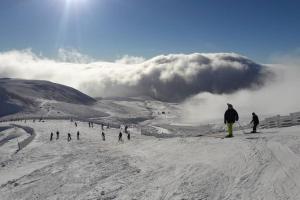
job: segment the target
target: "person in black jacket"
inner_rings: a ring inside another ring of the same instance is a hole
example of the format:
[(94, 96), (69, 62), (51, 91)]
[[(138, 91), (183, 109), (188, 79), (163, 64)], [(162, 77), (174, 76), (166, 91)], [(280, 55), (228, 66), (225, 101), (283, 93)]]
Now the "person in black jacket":
[(129, 141), (131, 137), (130, 136), (130, 132), (127, 132), (127, 138)]
[(53, 137), (53, 132), (51, 132), (50, 137), (50, 141), (52, 141)]
[(121, 142), (123, 141), (122, 138), (122, 132), (120, 130), (119, 134), (119, 138), (118, 136), (119, 140), (117, 141)]
[(105, 141), (105, 134), (102, 130), (102, 140)]
[(237, 111), (233, 108), (234, 107), (230, 104), (226, 104), (228, 105), (228, 109), (226, 111), (224, 115), (224, 123), (227, 124), (228, 130), (228, 135), (225, 137), (233, 137), (233, 124), (240, 119), (239, 118)]
[(259, 119), (257, 115), (253, 112), (252, 115), (252, 122), (251, 120), (250, 124), (253, 123), (253, 131), (250, 133), (256, 133), (256, 129), (258, 124), (259, 124)]

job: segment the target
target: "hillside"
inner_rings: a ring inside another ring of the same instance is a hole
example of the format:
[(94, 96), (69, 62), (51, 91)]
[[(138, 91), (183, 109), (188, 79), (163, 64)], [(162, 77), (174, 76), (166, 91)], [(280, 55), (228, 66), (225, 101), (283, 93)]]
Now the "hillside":
[(59, 84), (53, 83), (48, 81), (32, 80), (26, 80), (16, 79), (2, 78), (0, 81), (0, 117), (6, 115), (13, 114), (21, 112), (30, 113), (35, 113), (42, 109), (41, 105), (47, 102), (58, 102), (67, 104), (84, 105), (90, 105), (96, 102), (96, 100), (84, 94), (79, 91), (69, 87)]

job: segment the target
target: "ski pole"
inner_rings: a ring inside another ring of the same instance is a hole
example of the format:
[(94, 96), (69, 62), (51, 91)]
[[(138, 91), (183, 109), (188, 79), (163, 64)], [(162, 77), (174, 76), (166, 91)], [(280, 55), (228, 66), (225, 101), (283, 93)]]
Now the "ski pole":
[(226, 124), (224, 126), (224, 132), (226, 133), (227, 132), (227, 128), (228, 128)]
[(246, 133), (243, 128), (239, 122), (238, 120), (238, 123), (240, 127), (240, 128), (245, 135)]

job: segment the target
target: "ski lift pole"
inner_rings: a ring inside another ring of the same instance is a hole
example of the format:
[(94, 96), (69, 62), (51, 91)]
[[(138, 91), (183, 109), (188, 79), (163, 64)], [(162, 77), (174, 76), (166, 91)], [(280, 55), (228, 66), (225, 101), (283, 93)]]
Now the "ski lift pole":
[(20, 144), (18, 140), (18, 139), (17, 137), (18, 150), (19, 152), (20, 150)]

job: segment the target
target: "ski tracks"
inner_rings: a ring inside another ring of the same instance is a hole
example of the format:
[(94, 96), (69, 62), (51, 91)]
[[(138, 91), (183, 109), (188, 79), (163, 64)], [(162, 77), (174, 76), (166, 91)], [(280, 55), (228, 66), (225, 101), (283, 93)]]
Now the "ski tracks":
[[(181, 138), (161, 139), (139, 135), (133, 133), (133, 140), (116, 145), (117, 135), (117, 129), (107, 133), (107, 141), (103, 144), (98, 130), (82, 129), (82, 140), (69, 142), (62, 140), (49, 142), (49, 127), (37, 127), (37, 136), (34, 141), (9, 162), (7, 168), (12, 167), (16, 168), (23, 164), (41, 164), (36, 168), (32, 167), (32, 170), (0, 187), (1, 199), (8, 199), (59, 199), (118, 199), (127, 200), (131, 199), (142, 200), (150, 199), (159, 200), (186, 200), (195, 199), (210, 200), (261, 199), (274, 200), (299, 199), (300, 161), (296, 142), (290, 142), (292, 137), (298, 137), (294, 135), (287, 137), (279, 137), (275, 135), (266, 135), (249, 140), (245, 137), (237, 137), (227, 140), (217, 140), (213, 138)], [(299, 137), (294, 139), (299, 142)]]
[(271, 137), (259, 137), (255, 140), (251, 140), (248, 144), (249, 149), (244, 158), (244, 164), (239, 168), (235, 169), (236, 175), (236, 179), (227, 192), (225, 199), (268, 199), (272, 200), (276, 199), (280, 200), (289, 199), (300, 199), (300, 179), (299, 175), (300, 169), (300, 160), (299, 155), (294, 154), (287, 145), (282, 144)]

